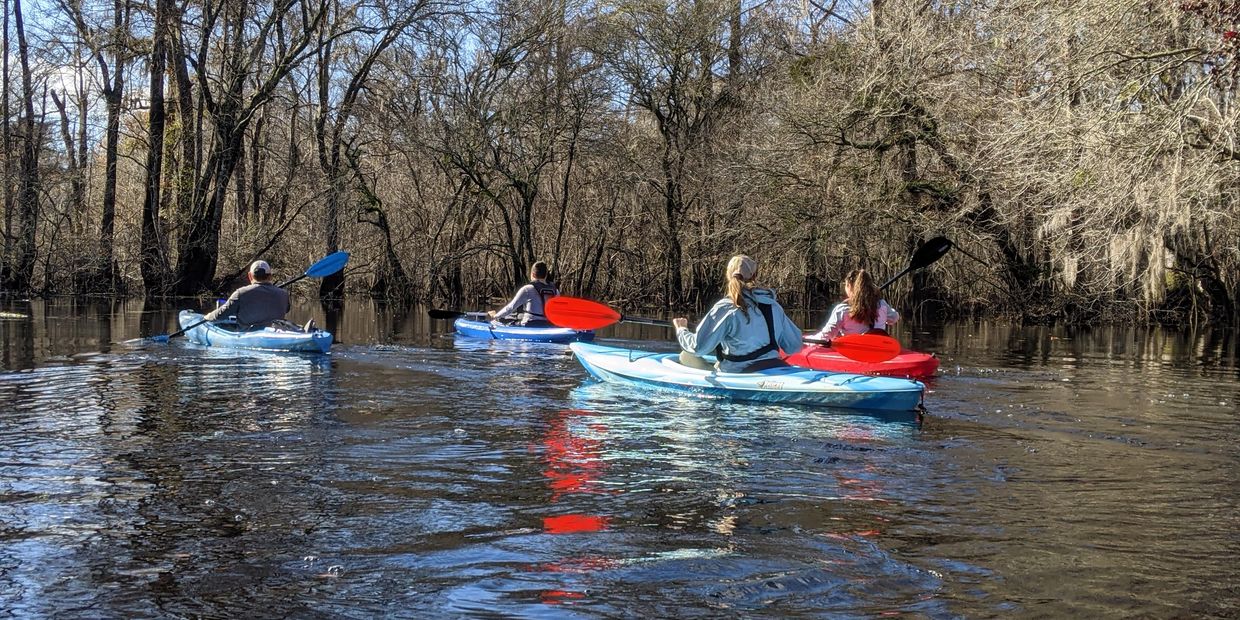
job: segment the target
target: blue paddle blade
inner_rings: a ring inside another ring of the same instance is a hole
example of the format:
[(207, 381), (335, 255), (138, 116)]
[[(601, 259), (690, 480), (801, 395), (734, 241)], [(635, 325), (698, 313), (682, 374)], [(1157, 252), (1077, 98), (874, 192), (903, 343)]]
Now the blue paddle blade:
[(152, 342), (159, 343), (166, 343), (170, 341), (170, 336), (166, 334), (162, 334), (160, 335), (153, 336), (148, 339)]
[(349, 253), (344, 251), (339, 251), (327, 256), (313, 264), (306, 270), (305, 275), (309, 277), (319, 278), (334, 274), (344, 268), (349, 259)]

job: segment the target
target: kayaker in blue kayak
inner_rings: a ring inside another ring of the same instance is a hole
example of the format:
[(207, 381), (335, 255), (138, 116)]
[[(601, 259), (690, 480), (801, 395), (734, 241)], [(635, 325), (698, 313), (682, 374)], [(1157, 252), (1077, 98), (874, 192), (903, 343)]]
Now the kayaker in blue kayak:
[[(750, 372), (788, 365), (781, 359), (781, 350), (788, 355), (802, 348), (802, 332), (788, 317), (771, 289), (757, 287), (756, 281), (758, 263), (748, 256), (739, 255), (731, 258), (725, 270), (727, 296), (715, 303), (693, 331), (689, 331), (687, 318), (673, 318), (678, 340), (682, 348), (681, 363), (692, 367), (709, 370), (716, 368), (724, 372)], [(701, 356), (715, 354), (719, 362), (714, 368)]]
[(241, 328), (266, 327), (282, 320), (291, 307), (289, 293), (272, 283), (273, 274), (270, 265), (261, 259), (252, 263), (246, 275), (250, 284), (234, 291), (227, 301), (203, 317), (209, 321), (234, 317)]
[(553, 285), (547, 282), (549, 271), (547, 264), (542, 261), (537, 261), (531, 267), (530, 273), (531, 283), (520, 288), (512, 300), (500, 310), (488, 312), (488, 317), (493, 320), (501, 320), (519, 312), (521, 316), (517, 323), (525, 326), (536, 327), (551, 326), (545, 315), (544, 305), (546, 300), (559, 295), (558, 289)]
[(855, 269), (847, 274), (842, 285), (846, 300), (833, 308), (823, 328), (811, 338), (828, 340), (837, 337), (850, 334), (863, 334), (873, 330), (884, 330), (899, 320), (899, 313), (884, 300), (870, 273), (863, 269)]

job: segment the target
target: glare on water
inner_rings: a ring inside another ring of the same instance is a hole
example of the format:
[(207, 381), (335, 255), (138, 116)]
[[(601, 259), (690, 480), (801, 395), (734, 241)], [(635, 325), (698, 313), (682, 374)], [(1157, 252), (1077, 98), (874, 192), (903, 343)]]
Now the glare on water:
[[(3, 306), (0, 391), (0, 609), (17, 616), (280, 615), (347, 617), (501, 614), (507, 616), (915, 615), (920, 616), (1233, 616), (1240, 613), (1237, 527), (1240, 388), (1234, 335), (1222, 331), (1185, 334), (1127, 327), (1087, 331), (977, 323), (903, 325), (904, 344), (941, 355), (941, 372), (928, 385), (926, 420), (836, 410), (742, 404), (591, 381), (561, 345), (468, 341), (423, 312), (348, 301), (340, 314), (305, 305), (293, 313), (332, 329), (340, 340), (328, 357), (214, 350), (187, 344), (124, 343), (175, 329), (175, 307), (145, 308), (142, 303), (37, 303)], [(661, 328), (623, 326), (599, 334), (643, 349), (671, 349)]]

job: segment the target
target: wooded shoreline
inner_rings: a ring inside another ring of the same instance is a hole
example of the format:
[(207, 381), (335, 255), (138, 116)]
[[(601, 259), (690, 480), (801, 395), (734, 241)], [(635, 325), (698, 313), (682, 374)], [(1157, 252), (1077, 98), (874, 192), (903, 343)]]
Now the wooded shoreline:
[(0, 286), (5, 296), (179, 296), (226, 293), (255, 257), (290, 275), (339, 248), (354, 254), (348, 271), (324, 280), (316, 293), (327, 300), (345, 295), (460, 306), (510, 295), (535, 260), (547, 261), (564, 292), (627, 308), (699, 309), (718, 297), (727, 256), (746, 252), (761, 261), (761, 277), (790, 308), (822, 309), (837, 299), (843, 273), (862, 265), (882, 278), (900, 270), (921, 241), (946, 234), (961, 251), (893, 285), (886, 296), (904, 312), (925, 316), (1004, 316), (1027, 322), (1144, 322), (1234, 324), (1240, 319), (1240, 119), (1237, 107), (1240, 6), (1230, 3), (1003, 2), (999, 3), (698, 1), (641, 3), (270, 0), (209, 2), (61, 1), (47, 5), (4, 0), (2, 129), (4, 241)]

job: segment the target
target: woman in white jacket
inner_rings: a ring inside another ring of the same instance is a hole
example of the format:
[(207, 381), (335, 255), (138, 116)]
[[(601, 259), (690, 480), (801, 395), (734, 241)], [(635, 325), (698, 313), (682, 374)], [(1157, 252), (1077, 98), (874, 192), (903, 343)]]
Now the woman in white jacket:
[(688, 328), (688, 321), (684, 318), (672, 319), (682, 349), (681, 362), (686, 365), (709, 370), (713, 369), (701, 356), (716, 354), (718, 370), (725, 372), (749, 372), (786, 365), (780, 353), (791, 354), (800, 351), (802, 332), (789, 318), (776, 300), (774, 291), (756, 286), (757, 262), (748, 256), (739, 255), (731, 258), (726, 267), (727, 296), (715, 303), (692, 332)]

